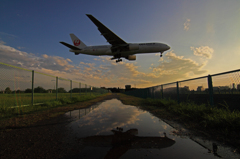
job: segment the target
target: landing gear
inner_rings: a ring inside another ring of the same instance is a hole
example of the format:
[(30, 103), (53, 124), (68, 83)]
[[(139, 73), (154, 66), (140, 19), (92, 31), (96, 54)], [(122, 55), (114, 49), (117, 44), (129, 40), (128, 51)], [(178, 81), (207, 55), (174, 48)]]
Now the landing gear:
[(119, 58), (120, 59), (116, 60), (116, 63), (121, 62), (123, 60)]
[(160, 53), (160, 57), (162, 57), (162, 53)]

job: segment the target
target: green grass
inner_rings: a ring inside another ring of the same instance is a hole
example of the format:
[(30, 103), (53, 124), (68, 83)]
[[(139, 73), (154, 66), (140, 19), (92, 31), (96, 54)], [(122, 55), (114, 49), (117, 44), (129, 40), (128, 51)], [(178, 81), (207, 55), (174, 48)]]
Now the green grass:
[[(27, 105), (31, 104), (32, 96), (32, 94), (30, 93), (17, 93), (15, 94), (0, 94), (0, 108), (3, 107), (11, 107), (16, 106)], [(52, 93), (34, 93), (34, 103), (43, 103), (47, 101), (52, 101), (56, 100), (56, 94)], [(58, 93), (58, 98), (70, 98), (71, 96), (71, 94), (69, 93)], [(82, 94), (76, 93), (72, 93), (72, 97), (85, 96), (83, 95), (90, 94), (94, 94), (96, 95), (100, 93), (80, 93)]]
[[(56, 100), (56, 96), (55, 94), (45, 93), (35, 93), (34, 96), (34, 103), (42, 103), (38, 105), (31, 105), (31, 93), (26, 94), (22, 93), (17, 95), (11, 94), (1, 94), (0, 97), (0, 118), (6, 118), (24, 114), (29, 114), (33, 112), (50, 109), (51, 108), (60, 106), (68, 104), (71, 104), (88, 100), (95, 98), (102, 94), (98, 93), (80, 93), (82, 94), (76, 93), (72, 93), (72, 98), (70, 98), (70, 93), (59, 93), (58, 96), (58, 100)], [(19, 107), (10, 108), (14, 106), (18, 106)], [(30, 106), (25, 106), (25, 105), (29, 105)]]
[(213, 129), (215, 130), (224, 132), (226, 136), (230, 134), (233, 132), (239, 133), (240, 131), (240, 113), (239, 111), (235, 111), (231, 112), (228, 108), (229, 107), (225, 106), (222, 108), (212, 107), (209, 105), (201, 104), (203, 105), (198, 105), (193, 102), (183, 102), (179, 104), (178, 105), (176, 101), (169, 99), (147, 99), (143, 100), (143, 102), (146, 107), (152, 106), (151, 107), (152, 110), (162, 108), (174, 115), (181, 118), (181, 120), (186, 121), (190, 121), (196, 123), (198, 127), (201, 127), (205, 129)]
[(190, 130), (193, 134), (202, 136), (219, 141), (225, 144), (228, 144), (236, 148), (235, 151), (240, 152), (240, 111), (233, 111), (233, 112), (229, 110), (227, 104), (222, 104), (223, 108), (212, 107), (209, 105), (203, 105), (205, 104), (199, 105), (194, 103), (190, 101), (178, 104), (177, 101), (169, 99), (149, 99), (151, 98), (146, 99), (130, 96), (123, 94), (119, 94), (120, 100), (125, 104), (134, 105), (143, 110), (145, 110), (158, 117), (166, 120), (173, 121), (182, 125), (186, 128)]

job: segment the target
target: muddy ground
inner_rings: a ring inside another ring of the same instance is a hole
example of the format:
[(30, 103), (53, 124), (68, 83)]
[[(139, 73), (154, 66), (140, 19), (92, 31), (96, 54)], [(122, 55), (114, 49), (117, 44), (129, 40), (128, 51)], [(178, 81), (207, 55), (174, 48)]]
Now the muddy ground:
[[(65, 135), (71, 133), (65, 127), (71, 120), (62, 114), (55, 117), (48, 117), (51, 116), (57, 115), (57, 112), (63, 113), (61, 112), (82, 108), (86, 108), (98, 102), (99, 102), (117, 97), (113, 94), (88, 101), (74, 104), (69, 107), (62, 107), (46, 112), (38, 113), (22, 117), (14, 118), (6, 120), (1, 125), (5, 125), (5, 128), (2, 127), (0, 133), (0, 159), (29, 158), (47, 158), (64, 158), (77, 152), (81, 149), (76, 138), (69, 138), (64, 141), (61, 140)], [(36, 120), (36, 118), (41, 118), (42, 120), (32, 123), (27, 120)], [(15, 125), (14, 119), (19, 123)], [(68, 136), (73, 136), (72, 134)]]
[[(14, 124), (6, 124), (5, 128), (2, 128), (0, 132), (0, 159), (19, 158), (67, 158), (71, 156), (80, 152), (83, 147), (79, 144), (79, 140), (72, 135), (67, 136), (71, 136), (63, 141), (62, 140), (66, 135), (72, 133), (64, 127), (72, 120), (62, 114), (55, 117), (49, 118), (49, 113), (52, 114), (48, 110), (48, 117), (46, 117), (46, 112), (36, 114), (35, 119), (38, 115), (42, 120), (33, 123), (29, 125), (28, 124), (19, 124), (14, 126)], [(70, 110), (77, 109), (89, 106), (102, 101), (110, 99), (115, 98), (122, 100), (117, 94), (110, 94), (101, 98), (79, 103), (72, 105), (68, 108), (64, 107), (57, 109), (60, 112), (66, 112)], [(175, 121), (166, 120), (170, 123), (168, 124), (175, 126), (178, 130), (179, 135), (194, 135), (194, 132), (198, 135), (206, 137), (207, 134), (204, 132), (196, 132), (186, 131), (180, 132), (185, 129)], [(24, 122), (26, 123), (26, 120), (34, 120), (34, 114), (17, 119), (19, 123)], [(131, 105), (135, 105), (141, 104), (134, 101), (132, 101), (136, 103)], [(14, 119), (9, 119), (9, 123), (13, 123), (10, 121)], [(54, 112), (54, 109), (51, 111)]]

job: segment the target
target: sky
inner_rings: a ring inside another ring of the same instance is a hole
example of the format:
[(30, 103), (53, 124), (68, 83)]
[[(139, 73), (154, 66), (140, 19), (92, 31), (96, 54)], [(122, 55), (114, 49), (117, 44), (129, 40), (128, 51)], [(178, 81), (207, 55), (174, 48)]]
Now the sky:
[[(98, 87), (116, 87), (125, 88), (125, 84), (134, 87), (143, 88), (217, 73), (234, 70), (240, 68), (240, 0), (234, 0), (227, 1), (223, 0), (157, 0), (109, 1), (105, 0), (99, 1), (87, 0), (89, 1), (38, 0), (34, 1), (26, 0), (19, 1), (0, 0), (0, 62), (72, 80), (77, 81)], [(80, 54), (76, 56), (66, 47), (58, 42), (63, 41), (72, 44), (69, 34), (73, 33), (81, 39), (85, 44), (90, 46), (97, 45), (104, 45), (108, 44), (97, 28), (85, 14), (91, 14), (126, 42), (133, 43), (160, 42), (168, 45), (172, 48), (165, 52), (162, 58), (159, 57), (159, 53), (145, 54), (138, 54), (136, 61), (129, 61), (123, 58), (123, 62), (116, 63), (115, 60), (110, 60), (111, 56), (92, 56)]]

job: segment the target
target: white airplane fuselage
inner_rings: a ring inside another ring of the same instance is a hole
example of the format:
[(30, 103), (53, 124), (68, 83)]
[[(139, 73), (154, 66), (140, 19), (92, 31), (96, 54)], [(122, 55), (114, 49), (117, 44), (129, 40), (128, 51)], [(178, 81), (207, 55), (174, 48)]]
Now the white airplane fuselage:
[(62, 44), (69, 48), (70, 48), (70, 52), (74, 52), (76, 54), (74, 55), (83, 54), (97, 56), (107, 55), (112, 56), (111, 60), (116, 59), (116, 63), (122, 61), (122, 57), (127, 59), (128, 60), (136, 60), (136, 55), (134, 54), (149, 53), (154, 53), (159, 52), (161, 57), (164, 51), (166, 51), (170, 49), (171, 48), (167, 45), (162, 43), (128, 43), (123, 40), (114, 33), (94, 17), (92, 15), (88, 14), (87, 15), (91, 21), (96, 25), (98, 29), (110, 45), (88, 46), (83, 43), (80, 39), (73, 34), (70, 34), (70, 36), (74, 45), (69, 44), (64, 42), (59, 42)]
[(146, 53), (150, 53), (163, 52), (169, 49), (169, 46), (165, 45), (167, 44), (157, 43), (131, 43), (128, 45), (132, 46), (130, 45), (135, 46), (131, 49), (133, 50), (117, 52), (112, 52), (111, 47), (113, 46), (109, 45), (89, 46), (82, 48), (82, 50), (73, 50), (71, 49), (68, 51), (72, 52), (84, 54), (91, 55), (99, 56), (106, 55), (113, 56), (111, 55), (121, 54), (122, 57), (135, 54)]

